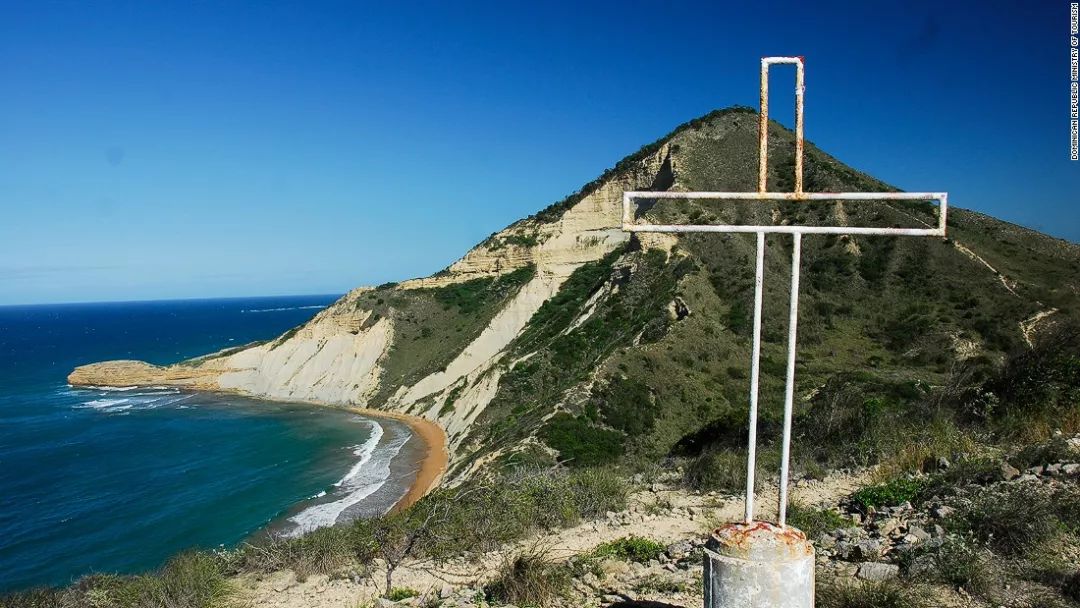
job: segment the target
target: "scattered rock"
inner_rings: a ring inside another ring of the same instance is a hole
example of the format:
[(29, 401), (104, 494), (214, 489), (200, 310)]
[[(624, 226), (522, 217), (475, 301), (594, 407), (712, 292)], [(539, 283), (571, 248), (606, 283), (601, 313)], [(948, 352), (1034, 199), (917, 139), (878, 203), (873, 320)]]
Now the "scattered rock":
[(1000, 467), (1002, 478), (1006, 481), (1011, 481), (1019, 477), (1021, 473), (1018, 469), (1014, 467), (1007, 462), (1003, 462)]
[(868, 562), (859, 564), (856, 576), (861, 579), (871, 581), (883, 581), (893, 579), (897, 577), (899, 573), (899, 565), (876, 562)]
[(673, 559), (680, 559), (685, 557), (690, 554), (694, 547), (691, 542), (687, 540), (683, 540), (672, 544), (666, 547), (666, 554)]
[(857, 538), (863, 536), (865, 531), (860, 527), (854, 527), (850, 528), (843, 528), (835, 531), (835, 536), (840, 539), (848, 539)]
[(935, 517), (939, 519), (944, 519), (950, 516), (955, 513), (955, 509), (946, 505), (941, 505), (932, 509), (931, 513)]
[(839, 541), (836, 545), (836, 555), (841, 559), (850, 561), (863, 560), (875, 560), (881, 557), (884, 548), (884, 544), (881, 540), (873, 539), (867, 539), (855, 542), (845, 540)]
[(881, 536), (890, 536), (901, 528), (902, 522), (896, 518), (890, 518), (878, 523), (878, 531)]
[(690, 315), (691, 311), (684, 300), (680, 297), (676, 297), (668, 306), (668, 313), (670, 318), (674, 321), (681, 320)]
[(884, 542), (876, 539), (869, 539), (858, 542), (857, 546), (858, 552), (857, 557), (864, 559), (876, 559), (880, 557), (885, 547)]
[(914, 559), (908, 568), (908, 574), (912, 577), (926, 577), (932, 575), (936, 570), (936, 563), (934, 555), (922, 555)]
[(920, 526), (916, 525), (912, 525), (908, 527), (908, 536), (915, 538), (914, 542), (920, 543), (929, 540), (932, 535)]

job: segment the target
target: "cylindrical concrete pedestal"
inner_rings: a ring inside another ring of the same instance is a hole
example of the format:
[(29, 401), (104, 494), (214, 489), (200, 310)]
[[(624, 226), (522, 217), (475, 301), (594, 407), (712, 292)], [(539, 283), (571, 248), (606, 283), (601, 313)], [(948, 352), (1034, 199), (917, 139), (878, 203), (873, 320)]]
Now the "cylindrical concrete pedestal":
[(814, 580), (815, 561), (813, 548), (801, 531), (790, 527), (781, 528), (765, 522), (728, 524), (714, 531), (706, 547), (704, 561), (704, 608), (812, 608), (814, 604)]

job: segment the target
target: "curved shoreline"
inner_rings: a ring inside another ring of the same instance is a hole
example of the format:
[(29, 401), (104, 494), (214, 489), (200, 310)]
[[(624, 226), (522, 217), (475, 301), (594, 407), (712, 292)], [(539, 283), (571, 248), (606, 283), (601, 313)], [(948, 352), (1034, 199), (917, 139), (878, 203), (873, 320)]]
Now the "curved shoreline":
[(414, 504), (439, 485), (447, 469), (449, 458), (447, 447), (447, 435), (441, 426), (427, 419), (402, 413), (348, 406), (331, 406), (326, 406), (341, 409), (374, 418), (388, 418), (405, 423), (410, 429), (425, 445), (425, 454), (421, 460), (415, 477), (409, 489), (389, 511), (393, 512), (403, 510)]
[(249, 395), (238, 391), (211, 391), (189, 388), (188, 390), (238, 395), (249, 399), (313, 406), (346, 411), (373, 418), (385, 418), (398, 421), (407, 425), (412, 433), (425, 444), (425, 452), (413, 481), (407, 492), (387, 512), (396, 512), (410, 507), (439, 485), (448, 467), (449, 458), (447, 434), (443, 428), (434, 422), (418, 416), (397, 412), (340, 404)]
[[(449, 455), (447, 448), (448, 438), (444, 429), (436, 423), (418, 416), (397, 412), (339, 404), (298, 399), (288, 399), (248, 394), (237, 390), (205, 389), (166, 381), (161, 384), (189, 391), (233, 395), (256, 400), (315, 406), (348, 411), (374, 418), (386, 418), (403, 422), (425, 444), (425, 455), (420, 461), (416, 475), (409, 489), (389, 511), (399, 511), (413, 505), (429, 492), (439, 485), (448, 467)], [(108, 384), (91, 384), (75, 381), (69, 376), (69, 386), (82, 386), (94, 388), (109, 386)], [(139, 384), (123, 385), (137, 387)]]

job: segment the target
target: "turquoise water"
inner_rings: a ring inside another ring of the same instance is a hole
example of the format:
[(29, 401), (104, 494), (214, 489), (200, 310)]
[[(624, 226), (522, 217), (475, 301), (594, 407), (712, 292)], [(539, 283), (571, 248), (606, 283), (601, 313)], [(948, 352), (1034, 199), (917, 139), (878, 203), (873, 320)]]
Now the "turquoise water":
[(65, 376), (76, 365), (104, 359), (135, 358), (161, 364), (273, 336), (304, 321), (334, 299), (333, 295), (305, 297), (14, 307), (0, 307), (0, 590), (66, 583), (89, 572), (136, 572), (154, 568), (182, 549), (233, 545), (269, 525), (283, 534), (383, 510), (403, 493), (412, 470), (394, 458), (415, 448), (405, 427), (326, 408), (266, 402), (225, 395), (187, 392), (164, 387), (117, 390), (79, 389), (67, 386)]

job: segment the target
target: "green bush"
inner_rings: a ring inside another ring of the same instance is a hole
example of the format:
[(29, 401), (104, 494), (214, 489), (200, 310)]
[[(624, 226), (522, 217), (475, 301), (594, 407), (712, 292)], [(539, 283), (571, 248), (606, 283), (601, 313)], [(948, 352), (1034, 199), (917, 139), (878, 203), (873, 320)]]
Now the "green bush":
[(386, 598), (391, 601), (399, 601), (418, 596), (419, 592), (410, 588), (394, 587), (386, 594)]
[(456, 308), (463, 314), (472, 314), (527, 282), (535, 275), (535, 266), (529, 265), (496, 277), (485, 277), (448, 285), (441, 287), (427, 289), (433, 294), (434, 298), (446, 308)]
[(437, 554), (457, 554), (492, 550), (503, 544), (514, 541), (541, 530), (568, 526), (625, 508), (629, 487), (623, 479), (613, 472), (601, 469), (583, 469), (571, 471), (549, 471), (501, 477), (489, 484), (437, 491), (420, 501), (412, 510), (437, 509), (445, 513), (439, 518), (438, 533), (422, 543), (419, 549)]
[(971, 485), (986, 485), (1001, 479), (1001, 461), (997, 458), (986, 456), (975, 456), (957, 460), (951, 467), (933, 474), (923, 480), (923, 486), (919, 493), (918, 499), (924, 499), (932, 497), (946, 497), (951, 496)]
[(648, 433), (653, 430), (656, 410), (649, 387), (642, 381), (621, 376), (614, 376), (604, 386), (594, 389), (590, 405), (597, 408), (606, 424), (627, 434), (632, 437)]
[(345, 564), (354, 554), (353, 547), (349, 529), (344, 527), (329, 527), (317, 529), (295, 538), (274, 539), (261, 543), (247, 545), (242, 548), (239, 567), (243, 570), (268, 573), (283, 570), (292, 570), (300, 580), (315, 574), (330, 574)]
[(658, 560), (665, 552), (665, 546), (650, 539), (635, 536), (631, 536), (601, 544), (589, 552), (591, 556), (597, 558), (610, 558), (641, 563), (647, 563), (652, 560)]
[(802, 531), (811, 539), (815, 539), (825, 533), (838, 529), (851, 527), (853, 522), (830, 509), (822, 509), (805, 506), (797, 502), (789, 502), (787, 510), (787, 523)]
[(567, 482), (580, 517), (585, 520), (598, 518), (610, 511), (621, 511), (627, 507), (627, 501), (630, 491), (630, 487), (624, 479), (612, 470), (601, 468), (593, 468), (574, 471), (567, 476)]
[(234, 604), (234, 590), (228, 582), (217, 561), (211, 555), (203, 553), (186, 553), (173, 558), (157, 574), (129, 577), (97, 577), (85, 590), (89, 606), (100, 605), (119, 608), (220, 608)]
[(560, 459), (570, 466), (577, 467), (594, 466), (611, 463), (624, 453), (623, 443), (624, 437), (622, 433), (594, 426), (585, 417), (575, 417), (566, 413), (561, 413), (552, 417), (540, 432), (545, 443), (560, 453)]
[[(1076, 425), (1080, 415), (1080, 325), (1070, 320), (1052, 326), (1049, 330), (1040, 333), (1032, 347), (1014, 351), (999, 370), (992, 370), (987, 379), (972, 383), (953, 396), (954, 405), (961, 411), (974, 412), (975, 417), (983, 419), (1001, 436), (1029, 438), (1066, 424)], [(1026, 455), (1018, 455), (1021, 461), (1042, 456), (1034, 449)]]
[(887, 506), (897, 506), (905, 502), (914, 500), (918, 497), (925, 486), (925, 482), (921, 480), (908, 478), (900, 478), (883, 483), (863, 488), (852, 495), (853, 502), (865, 511), (869, 509)]
[(521, 449), (510, 453), (498, 459), (497, 464), (501, 473), (506, 474), (536, 472), (551, 469), (556, 466), (557, 460), (545, 449), (537, 444), (530, 444)]

